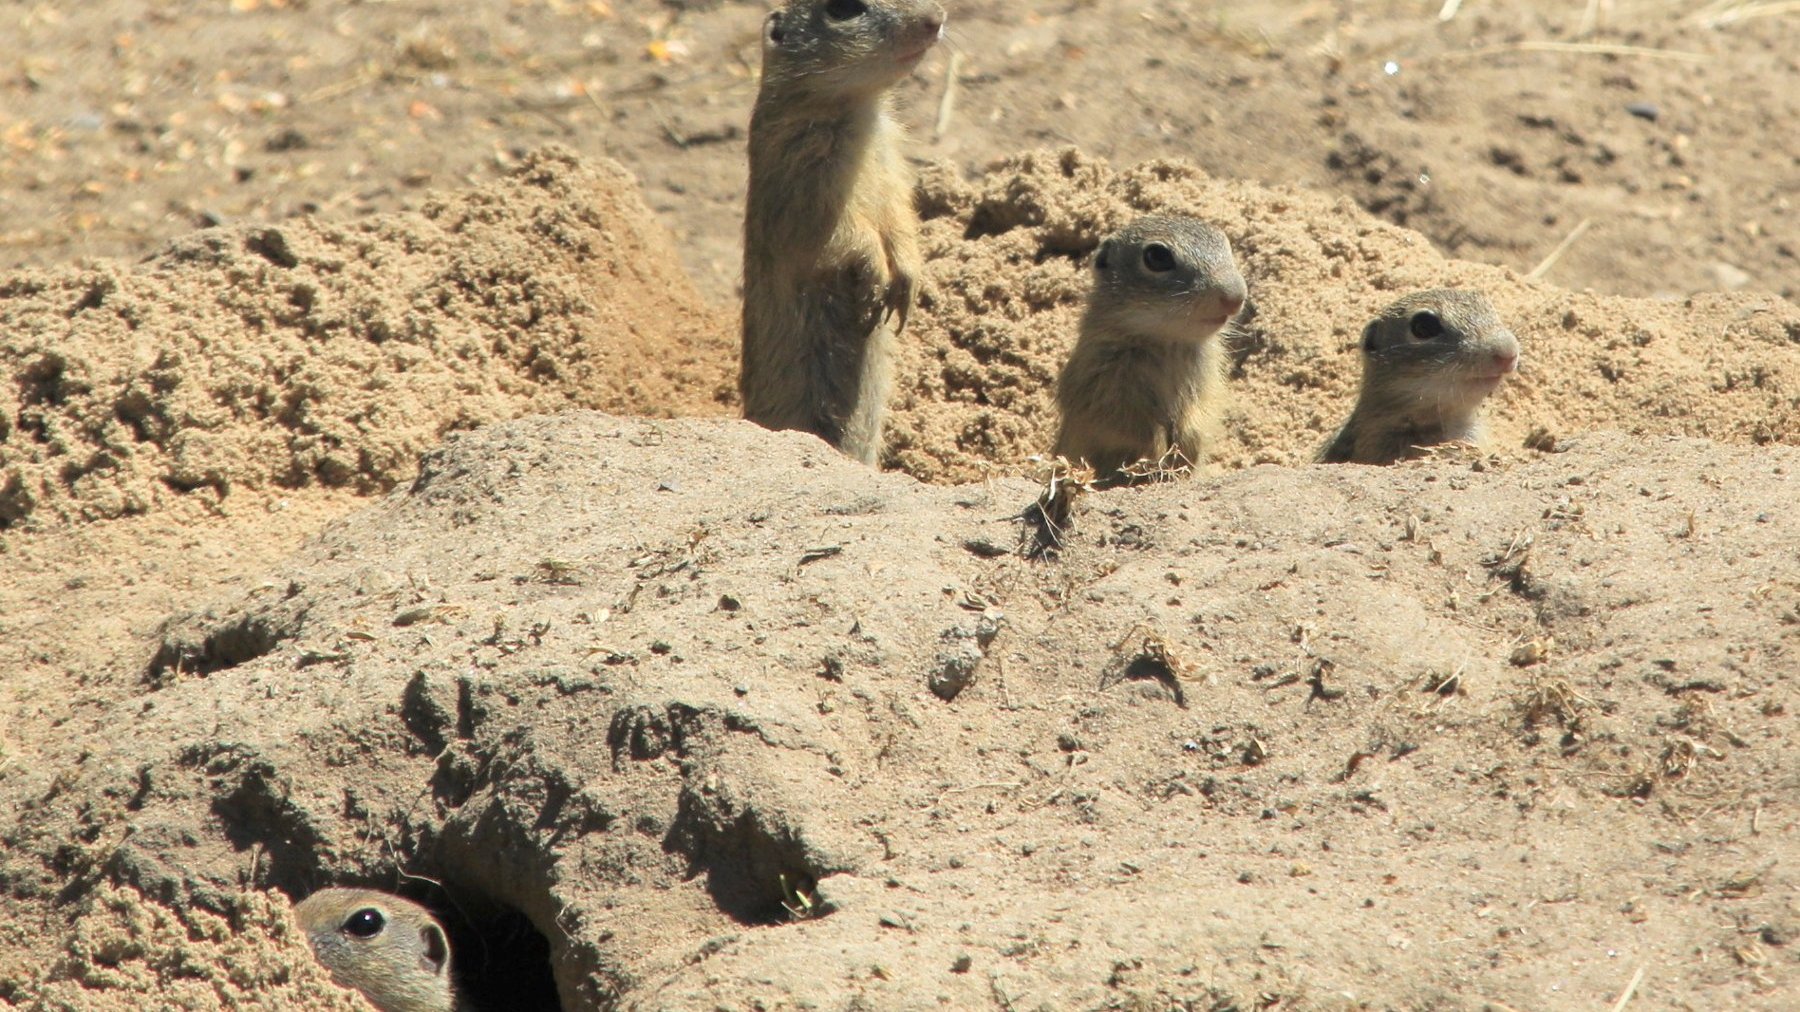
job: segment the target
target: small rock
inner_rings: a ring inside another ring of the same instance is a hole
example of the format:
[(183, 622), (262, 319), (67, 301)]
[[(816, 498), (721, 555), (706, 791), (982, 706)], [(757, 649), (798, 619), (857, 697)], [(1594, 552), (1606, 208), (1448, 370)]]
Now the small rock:
[(956, 957), (951, 966), (951, 972), (959, 974), (967, 973), (972, 968), (972, 957), (966, 953), (962, 953)]
[(971, 538), (962, 542), (964, 549), (981, 558), (988, 559), (1003, 557), (1012, 553), (1011, 549), (988, 538)]
[(272, 153), (292, 151), (304, 149), (310, 146), (308, 138), (298, 130), (291, 128), (287, 128), (267, 138), (264, 143), (265, 150)]
[(1729, 263), (1721, 261), (1713, 263), (1712, 272), (1716, 281), (1723, 290), (1732, 291), (1742, 289), (1751, 283), (1753, 279), (1749, 273), (1738, 267)]
[(931, 691), (945, 701), (950, 701), (975, 680), (976, 669), (1004, 623), (1004, 614), (999, 608), (988, 608), (973, 621), (944, 630), (939, 636), (943, 644), (936, 657), (927, 683)]
[(1624, 108), (1632, 116), (1652, 122), (1658, 121), (1660, 115), (1660, 109), (1656, 104), (1645, 102), (1628, 103)]
[(938, 654), (927, 684), (933, 693), (947, 702), (952, 700), (974, 681), (976, 669), (983, 657), (982, 649), (970, 639), (953, 639)]
[(984, 651), (993, 641), (997, 636), (1005, 620), (1004, 612), (996, 607), (991, 607), (983, 611), (976, 624), (975, 630), (975, 636), (979, 645)]

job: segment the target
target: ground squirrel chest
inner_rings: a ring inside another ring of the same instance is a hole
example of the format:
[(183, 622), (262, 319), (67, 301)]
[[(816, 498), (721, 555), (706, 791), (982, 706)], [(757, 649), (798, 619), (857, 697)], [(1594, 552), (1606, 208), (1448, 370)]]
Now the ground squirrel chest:
[(1385, 464), (1422, 454), (1427, 447), (1448, 442), (1480, 443), (1484, 435), (1480, 404), (1519, 367), (1520, 344), (1481, 293), (1466, 290), (1440, 289), (1411, 293), (1387, 307), (1363, 329), (1361, 340), (1362, 378), (1357, 402), (1349, 418), (1319, 455), (1320, 462)]
[(889, 113), (889, 92), (940, 38), (945, 12), (934, 0), (795, 0), (770, 14), (764, 24), (763, 75), (748, 131), (749, 179), (745, 219), (743, 338), (740, 383), (746, 417), (769, 428), (811, 431), (858, 460), (876, 463), (886, 402), (892, 387), (894, 342), (912, 306), (921, 263), (912, 176), (900, 152), (900, 131)]
[(1221, 336), (1246, 299), (1246, 287), (1223, 232), (1194, 218), (1155, 214), (1136, 220), (1101, 243), (1094, 257), (1094, 284), (1073, 351), (1060, 376), (1056, 393), (1062, 418), (1054, 452), (1073, 460), (1084, 460), (1104, 479), (1139, 460), (1200, 464), (1215, 433), (1225, 400)]

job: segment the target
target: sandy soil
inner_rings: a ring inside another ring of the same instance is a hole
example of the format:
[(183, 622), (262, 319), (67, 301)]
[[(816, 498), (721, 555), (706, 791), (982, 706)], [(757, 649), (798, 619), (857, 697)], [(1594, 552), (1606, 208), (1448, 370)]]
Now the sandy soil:
[[(74, 883), (119, 881), (147, 918), (230, 909), (248, 884), (299, 894), (329, 880), (400, 886), (447, 912), (474, 991), (499, 1008), (576, 1008), (1597, 1008), (1647, 966), (1637, 1000), (1646, 1008), (1782, 1008), (1794, 991), (1794, 656), (1800, 583), (1800, 523), (1790, 510), (1800, 451), (1598, 434), (1514, 467), (1433, 462), (1394, 468), (1256, 466), (1221, 478), (1098, 494), (1080, 502), (1063, 553), (1044, 563), (1006, 553), (1037, 487), (1020, 479), (939, 488), (853, 466), (807, 436), (766, 434), (743, 422), (650, 422), (571, 412), (456, 435), (408, 489), (330, 529), (260, 586), (172, 624), (135, 668), (131, 698), (75, 719), (5, 786), (25, 802), (6, 835), (10, 904), (54, 921), (50, 898)], [(141, 1008), (141, 993), (102, 974), (182, 976), (165, 958), (81, 947), (84, 915), (62, 961), (6, 981), (28, 1004), (82, 981), (85, 1009)], [(231, 990), (290, 998), (298, 986), (261, 977)], [(287, 961), (298, 943), (279, 934), (259, 943)]]
[[(238, 0), (230, 4), (32, 6), (0, 83), (0, 629), (0, 1002), (31, 1009), (357, 1007), (322, 978), (288, 923), (287, 900), (328, 882), (399, 888), (442, 910), (482, 1008), (1596, 1008), (1788, 1008), (1798, 985), (1796, 699), (1800, 535), (1790, 517), (1800, 424), (1797, 17), (1717, 3), (1596, 5), (1465, 5), (1447, 24), (1417, 4), (954, 6), (952, 40), (905, 87), (931, 258), (881, 476), (844, 464), (810, 440), (730, 422), (620, 418), (730, 415), (741, 149), (760, 7), (518, 0), (460, 6)], [(1085, 498), (1064, 551), (1034, 564), (1011, 554), (1054, 419), (1047, 385), (1070, 342), (1087, 253), (1108, 228), (1151, 208), (1206, 215), (1230, 234), (1252, 291), (1225, 442), (1200, 480)], [(1496, 455), (1380, 469), (1302, 466), (1349, 403), (1360, 322), (1400, 291), (1448, 283), (1483, 287), (1524, 342), (1526, 369), (1495, 401)]]
[[(1071, 143), (1121, 164), (1174, 155), (1219, 175), (1340, 192), (1462, 258), (1532, 269), (1584, 220), (1592, 225), (1548, 274), (1565, 287), (1643, 296), (1748, 287), (1793, 297), (1800, 280), (1800, 95), (1789, 85), (1800, 66), (1800, 20), (1788, 14), (1741, 16), (1752, 4), (1713, 0), (1466, 2), (1448, 23), (1420, 2), (1004, 3), (952, 3), (950, 38), (902, 91), (920, 157), (972, 170), (1024, 148)], [(682, 243), (684, 265), (708, 294), (723, 300), (735, 286), (745, 124), (754, 89), (761, 4), (627, 0), (482, 0), (466, 3), (241, 0), (211, 5), (162, 2), (29, 6), (0, 86), (0, 263), (56, 264), (81, 254), (135, 255), (204, 224), (320, 215), (329, 219), (420, 205), (429, 189), (485, 181), (548, 140), (617, 159), (644, 181), (649, 202)], [(1630, 56), (1528, 48), (1545, 43), (1634, 47)], [(948, 81), (956, 82), (948, 117), (940, 117)]]

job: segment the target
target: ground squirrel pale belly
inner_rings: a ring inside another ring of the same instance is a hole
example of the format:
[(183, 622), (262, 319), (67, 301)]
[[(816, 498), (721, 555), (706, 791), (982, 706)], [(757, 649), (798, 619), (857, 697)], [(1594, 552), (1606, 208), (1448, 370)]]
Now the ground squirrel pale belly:
[(1200, 465), (1226, 402), (1221, 334), (1244, 303), (1247, 291), (1224, 233), (1206, 223), (1187, 217), (1156, 215), (1138, 219), (1102, 242), (1094, 258), (1094, 287), (1081, 323), (1077, 343), (1059, 378), (1057, 396), (1062, 418), (1054, 452), (1070, 459), (1084, 461), (1105, 479), (1138, 460), (1162, 461), (1174, 451), (1186, 464)]
[(420, 905), (392, 894), (360, 889), (329, 888), (314, 893), (295, 906), (295, 914), (315, 954), (338, 984), (360, 991), (380, 1012), (468, 1012), (468, 1006), (458, 999), (451, 973), (451, 960), (446, 933), (433, 915)]
[(1319, 454), (1319, 462), (1383, 464), (1421, 455), (1428, 446), (1452, 442), (1480, 443), (1484, 434), (1479, 410), (1483, 400), (1519, 367), (1520, 345), (1482, 294), (1467, 290), (1441, 289), (1410, 294), (1384, 309), (1363, 331), (1361, 342), (1363, 373), (1358, 400), (1348, 420)]
[(764, 26), (763, 75), (749, 131), (749, 183), (745, 222), (743, 341), (740, 384), (746, 418), (772, 429), (793, 429), (816, 433), (850, 456), (873, 465), (879, 453), (882, 422), (893, 379), (894, 342), (910, 311), (921, 266), (912, 176), (899, 151), (900, 131), (889, 112), (889, 92), (938, 40), (945, 17), (936, 0), (793, 0), (768, 16)]

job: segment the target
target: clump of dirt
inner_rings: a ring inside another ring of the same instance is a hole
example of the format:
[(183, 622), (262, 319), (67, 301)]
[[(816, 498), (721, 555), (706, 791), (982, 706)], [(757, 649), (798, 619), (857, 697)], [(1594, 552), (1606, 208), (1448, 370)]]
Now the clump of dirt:
[(289, 1007), (334, 1012), (371, 1012), (363, 998), (333, 983), (328, 973), (316, 962), (284, 899), (265, 892), (241, 892), (233, 895), (222, 913), (193, 907), (174, 909), (147, 897), (132, 887), (101, 885), (84, 896), (73, 915), (66, 947), (53, 959), (33, 965), (0, 965), (0, 1001), (29, 997), (31, 1009), (121, 1012), (152, 1007), (174, 1009)]
[(0, 528), (119, 517), (153, 510), (177, 496), (225, 497), (240, 489), (340, 487), (364, 493), (388, 488), (411, 475), (418, 455), (449, 431), (538, 410), (584, 405), (646, 415), (719, 413), (731, 395), (732, 339), (726, 318), (699, 298), (630, 176), (613, 162), (580, 163), (566, 150), (551, 148), (531, 156), (505, 181), (432, 199), (420, 210), (331, 225), (310, 220), (203, 231), (173, 242), (139, 265), (101, 264), (17, 273), (0, 279)]
[(1378, 221), (1347, 200), (1212, 178), (1185, 162), (1156, 161), (1121, 170), (1073, 149), (1026, 153), (999, 162), (974, 183), (939, 165), (919, 181), (928, 277), (904, 355), (888, 433), (887, 462), (927, 481), (965, 481), (997, 472), (1017, 473), (1027, 456), (1048, 451), (1057, 426), (1054, 381), (1071, 347), (1088, 287), (1089, 255), (1107, 233), (1142, 213), (1169, 212), (1203, 217), (1228, 233), (1251, 292), (1244, 323), (1231, 344), (1233, 409), (1212, 462), (1228, 467), (1307, 460), (1349, 412), (1360, 380), (1357, 335), (1377, 310), (1410, 290), (1465, 286), (1485, 291), (1523, 344), (1523, 369), (1488, 406), (1496, 447), (1517, 448), (1537, 429), (1558, 437), (1593, 429), (1704, 436), (1727, 442), (1800, 442), (1800, 307), (1768, 294), (1702, 295), (1673, 303), (1575, 293), (1531, 282), (1504, 268), (1446, 259), (1416, 233)]

